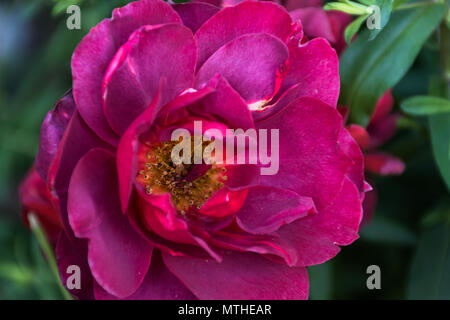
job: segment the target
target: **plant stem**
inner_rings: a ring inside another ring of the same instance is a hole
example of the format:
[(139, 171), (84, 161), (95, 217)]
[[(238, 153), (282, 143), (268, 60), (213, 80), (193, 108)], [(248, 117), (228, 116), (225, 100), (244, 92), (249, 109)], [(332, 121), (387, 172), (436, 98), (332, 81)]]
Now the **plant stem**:
[(59, 270), (57, 265), (55, 256), (54, 255), (53, 250), (41, 225), (36, 215), (31, 212), (28, 216), (29, 223), (32, 231), (38, 241), (39, 244), (49, 265), (51, 270), (55, 277), (62, 294), (66, 300), (73, 300), (73, 298), (67, 290), (63, 286), (60, 280)]

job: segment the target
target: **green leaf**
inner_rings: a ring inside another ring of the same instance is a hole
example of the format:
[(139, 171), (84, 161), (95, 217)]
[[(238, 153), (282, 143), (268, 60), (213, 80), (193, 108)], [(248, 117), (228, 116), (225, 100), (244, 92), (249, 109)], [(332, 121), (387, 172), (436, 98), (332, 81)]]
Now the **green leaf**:
[(416, 242), (416, 236), (408, 229), (404, 226), (386, 217), (376, 215), (374, 219), (365, 227), (360, 231), (361, 239), (372, 242), (377, 243), (395, 244), (402, 245), (414, 245)]
[(376, 0), (359, 0), (359, 2), (365, 5), (370, 6), (376, 4)]
[(33, 233), (38, 241), (39, 245), (43, 252), (46, 258), (52, 272), (60, 288), (61, 292), (66, 300), (71, 300), (73, 299), (69, 292), (65, 289), (61, 283), (59, 274), (59, 270), (57, 264), (56, 259), (54, 255), (53, 250), (42, 227), (41, 226), (39, 221), (36, 215), (30, 213), (28, 216), (30, 227)]
[(375, 39), (380, 32), (387, 24), (390, 19), (391, 14), (393, 6), (393, 0), (376, 0), (376, 4), (380, 9), (380, 28), (371, 29), (370, 32), (369, 40), (371, 40)]
[(359, 30), (362, 24), (367, 18), (370, 15), (362, 15), (356, 19), (350, 24), (347, 26), (344, 33), (346, 42), (349, 43), (350, 43), (353, 37)]
[(346, 0), (342, 2), (330, 2), (326, 4), (323, 8), (325, 10), (334, 10), (339, 11), (350, 14), (357, 15), (359, 15), (368, 14), (367, 7), (351, 1), (346, 1)]
[(402, 102), (401, 107), (403, 111), (412, 115), (429, 115), (445, 113), (450, 113), (450, 101), (447, 99), (437, 97), (429, 96), (415, 96), (406, 100)]
[(433, 210), (432, 210), (424, 216), (421, 220), (421, 225), (425, 227), (430, 227), (434, 226), (438, 224), (450, 224), (450, 206), (448, 201), (440, 204)]
[(406, 10), (393, 13), (390, 22), (375, 40), (367, 42), (370, 32), (366, 30), (360, 34), (356, 40), (345, 50), (340, 60), (340, 71), (342, 87), (341, 96), (342, 103), (350, 106), (350, 121), (366, 126), (374, 108), (377, 100), (386, 90), (393, 87), (409, 69), (427, 38), (437, 26), (444, 15), (444, 6), (440, 4), (434, 4), (412, 10)]
[(429, 127), (431, 138), (432, 147), (435, 160), (438, 166), (440, 172), (450, 192), (450, 156), (449, 152), (450, 140), (450, 113), (445, 114), (438, 114), (429, 116)]
[(445, 224), (430, 228), (425, 230), (420, 240), (417, 251), (413, 259), (410, 271), (407, 297), (410, 299), (450, 299), (450, 226)]

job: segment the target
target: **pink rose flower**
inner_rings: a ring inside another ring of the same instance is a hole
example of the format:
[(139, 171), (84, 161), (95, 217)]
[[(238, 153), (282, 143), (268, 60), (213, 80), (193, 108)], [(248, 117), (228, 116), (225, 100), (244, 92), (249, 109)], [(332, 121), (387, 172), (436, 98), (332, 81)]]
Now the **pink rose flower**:
[[(56, 255), (64, 284), (68, 265), (78, 265), (81, 269), (82, 287), (71, 291), (74, 296), (86, 299), (307, 299), (309, 286), (306, 267), (324, 262), (335, 256), (342, 246), (357, 240), (365, 189), (362, 151), (343, 125), (342, 118), (336, 107), (339, 91), (338, 59), (335, 51), (326, 40), (319, 38), (301, 44), (302, 30), (283, 7), (275, 3), (249, 1), (223, 9), (204, 3), (170, 5), (160, 0), (142, 0), (114, 10), (112, 18), (102, 21), (80, 42), (72, 57), (73, 88), (47, 117), (42, 127), (40, 148), (36, 163), (40, 175), (50, 187), (64, 227), (56, 246)], [(260, 175), (261, 164), (214, 164), (176, 165), (169, 156), (174, 144), (170, 140), (172, 131), (181, 127), (192, 132), (195, 121), (203, 121), (203, 135), (206, 129), (279, 130), (279, 151), (279, 169), (276, 175)]]

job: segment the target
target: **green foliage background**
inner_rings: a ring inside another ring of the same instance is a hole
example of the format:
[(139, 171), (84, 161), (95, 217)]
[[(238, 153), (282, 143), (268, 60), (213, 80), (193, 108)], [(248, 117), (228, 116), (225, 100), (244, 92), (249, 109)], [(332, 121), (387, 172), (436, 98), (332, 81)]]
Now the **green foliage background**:
[[(62, 299), (61, 294), (32, 234), (22, 225), (17, 191), (19, 182), (32, 163), (37, 150), (40, 125), (46, 113), (71, 85), (70, 58), (76, 45), (92, 26), (111, 14), (112, 9), (129, 1), (121, 0), (31, 0), (25, 1), (3, 0), (0, 4), (0, 299)], [(448, 149), (442, 149), (442, 144), (449, 141), (450, 120), (445, 120), (442, 116), (416, 117), (406, 115), (400, 119), (398, 135), (383, 149), (405, 160), (407, 171), (400, 177), (369, 177), (379, 192), (379, 202), (373, 221), (361, 231), (361, 239), (346, 248), (334, 259), (322, 265), (310, 268), (312, 299), (450, 299), (450, 201), (449, 192), (436, 165), (430, 137), (430, 123), (435, 147), (444, 154), (443, 165), (445, 170), (450, 170)], [(394, 95), (397, 104), (410, 97), (430, 94), (430, 86), (441, 74), (438, 37), (433, 31), (416, 57), (411, 58), (412, 66), (394, 87)], [(65, 9), (68, 4), (79, 4), (82, 9), (82, 30), (68, 30), (65, 25), (66, 21)], [(366, 286), (366, 268), (373, 264), (381, 267), (382, 290), (368, 290)], [(377, 83), (376, 70), (367, 70), (374, 89), (387, 85)], [(358, 61), (349, 61), (362, 64), (371, 57), (356, 54)], [(367, 110), (366, 104), (352, 115), (357, 118)], [(388, 37), (384, 29), (374, 41)], [(362, 86), (370, 91), (371, 83), (366, 81)], [(396, 59), (377, 61), (382, 64), (391, 63)], [(356, 96), (356, 100), (367, 101), (366, 97)], [(343, 83), (343, 90), (352, 83)], [(340, 72), (347, 64), (343, 60)], [(442, 130), (434, 129), (439, 125), (443, 126)], [(359, 69), (352, 65), (352, 72)]]

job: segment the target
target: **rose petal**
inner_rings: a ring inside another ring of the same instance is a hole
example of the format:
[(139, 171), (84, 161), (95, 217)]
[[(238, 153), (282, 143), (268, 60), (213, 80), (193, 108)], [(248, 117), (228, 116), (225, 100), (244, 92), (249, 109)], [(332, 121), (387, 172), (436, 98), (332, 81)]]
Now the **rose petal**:
[[(61, 231), (56, 245), (55, 254), (61, 280), (64, 287), (74, 296), (84, 300), (93, 299), (93, 278), (87, 262), (87, 242), (84, 240), (73, 238), (69, 239), (65, 233)], [(71, 266), (75, 266), (79, 268), (80, 276), (80, 289), (74, 288), (70, 290), (67, 286), (68, 282), (72, 284), (72, 280), (69, 281), (69, 277), (74, 274), (75, 271), (68, 268)]]
[(196, 83), (197, 88), (205, 83), (217, 73), (225, 77), (231, 86), (250, 104), (258, 101), (271, 99), (276, 91), (280, 81), (277, 74), (284, 64), (288, 57), (288, 51), (283, 42), (274, 36), (268, 34), (261, 33), (242, 36), (230, 41), (219, 49), (207, 59), (198, 72)]
[(49, 169), (48, 178), (48, 182), (49, 188), (54, 196), (55, 205), (59, 210), (65, 231), (69, 236), (73, 236), (73, 232), (68, 222), (67, 205), (67, 193), (70, 180), (73, 170), (80, 158), (93, 148), (102, 148), (106, 150), (113, 151), (113, 147), (100, 139), (87, 125), (76, 111), (70, 121), (59, 145), (58, 150)]
[[(290, 37), (293, 31), (291, 25), (292, 21), (285, 9), (275, 3), (267, 2), (245, 1), (233, 7), (229, 7), (222, 10), (207, 21), (200, 27), (196, 33), (195, 37), (197, 41), (199, 51), (198, 68), (200, 68), (207, 59), (216, 51), (228, 42), (242, 35), (253, 33), (267, 33), (275, 36), (284, 42)], [(295, 31), (301, 32), (300, 29)]]
[(294, 192), (287, 190), (269, 187), (259, 186), (257, 187), (249, 188), (248, 196), (243, 206), (236, 216), (238, 225), (247, 232), (259, 234), (263, 234), (270, 233), (279, 229), (282, 225), (290, 223), (300, 218), (316, 212), (314, 204), (311, 198), (300, 196)]
[(288, 92), (285, 91), (291, 88), (290, 96), (295, 95), (295, 97), (308, 96), (317, 98), (331, 106), (336, 107), (339, 94), (340, 83), (339, 76), (339, 64), (337, 55), (335, 51), (325, 39), (317, 38), (300, 45), (295, 41), (290, 41), (289, 46), (289, 69), (281, 85), (280, 93)]
[(187, 3), (174, 4), (173, 7), (177, 12), (180, 16), (182, 20), (184, 25), (189, 28), (195, 33), (203, 24), (206, 21), (220, 10), (217, 6), (208, 3), (198, 2), (193, 2)]
[[(187, 88), (192, 87), (193, 83), (195, 66), (197, 55), (196, 47), (191, 30), (181, 25), (175, 23), (155, 26), (144, 26), (133, 33), (128, 41), (120, 48), (110, 64), (103, 79), (102, 92), (102, 99), (106, 117), (111, 126), (119, 135), (123, 134), (133, 120), (142, 113), (153, 99), (157, 91), (162, 77), (167, 81), (161, 93), (161, 104), (163, 105)], [(172, 62), (167, 63), (168, 56)]]
[(48, 112), (41, 127), (39, 146), (38, 152), (36, 156), (35, 165), (37, 171), (44, 180), (47, 180), (47, 176), (50, 165), (54, 158), (65, 130), (76, 108), (75, 103), (73, 99), (72, 90), (70, 90), (56, 103), (55, 108)]
[[(311, 197), (319, 211), (330, 204), (334, 199), (341, 188), (345, 176), (351, 163), (351, 161), (340, 148), (337, 142), (339, 134), (342, 128), (342, 118), (336, 109), (316, 99), (304, 97), (296, 100), (280, 112), (273, 116), (257, 123), (257, 129), (271, 129), (279, 130), (279, 169), (276, 175), (260, 175), (261, 185), (271, 186), (291, 190), (302, 196)], [(271, 150), (272, 145), (268, 143), (268, 150)]]
[(292, 11), (292, 10), (300, 8), (313, 7), (321, 7), (323, 4), (322, 0), (286, 0), (284, 4), (284, 5), (288, 11)]
[(197, 103), (189, 107), (189, 111), (195, 115), (202, 116), (208, 119), (212, 114), (215, 118), (224, 122), (228, 127), (233, 129), (236, 128), (246, 130), (250, 128), (254, 128), (254, 125), (251, 113), (248, 109), (247, 105), (239, 94), (225, 78), (219, 75), (215, 75), (205, 86), (215, 88), (215, 91)]
[(309, 286), (306, 268), (298, 267), (290, 267), (270, 261), (256, 254), (230, 252), (224, 256), (224, 260), (220, 263), (210, 260), (181, 257), (176, 257), (163, 253), (163, 259), (168, 268), (200, 299), (227, 300), (243, 299), (248, 300), (282, 300), (307, 299)]
[(348, 157), (352, 160), (352, 164), (347, 173), (347, 177), (352, 181), (360, 192), (362, 198), (365, 190), (364, 171), (364, 157), (362, 152), (360, 148), (349, 132), (343, 128), (340, 134), (338, 142), (341, 148)]
[(135, 292), (142, 282), (147, 272), (151, 260), (152, 248), (134, 229), (130, 224), (127, 217), (121, 213), (120, 207), (118, 186), (114, 155), (101, 149), (94, 149), (87, 153), (79, 162), (74, 170), (70, 183), (68, 204), (69, 218), (70, 224), (76, 236), (88, 239), (88, 262), (93, 275), (97, 282), (108, 292), (119, 297), (126, 297)]
[(118, 137), (109, 126), (104, 115), (101, 100), (101, 89), (103, 77), (112, 59), (120, 47), (125, 43), (132, 32), (144, 25), (152, 25), (168, 23), (180, 23), (181, 19), (168, 3), (157, 0), (144, 0), (130, 3), (124, 7), (113, 10), (113, 18), (104, 20), (90, 31), (88, 35), (82, 40), (75, 50), (72, 57), (73, 93), (80, 113), (91, 129), (106, 141), (117, 145)]
[(29, 212), (37, 215), (39, 221), (42, 225), (46, 234), (52, 243), (56, 243), (59, 234), (63, 227), (59, 213), (52, 203), (52, 196), (45, 181), (39, 175), (34, 168), (31, 168), (26, 177), (19, 187), (19, 193), (22, 209), (22, 218), (28, 227), (29, 224), (28, 217)]
[(336, 39), (330, 24), (327, 14), (327, 12), (322, 9), (320, 5), (317, 7), (310, 7), (297, 9), (289, 12), (291, 16), (294, 21), (299, 20), (301, 21), (305, 34), (311, 39), (319, 37), (323, 37), (332, 43), (336, 41)]
[(342, 188), (332, 205), (316, 214), (293, 222), (282, 227), (276, 232), (284, 243), (297, 250), (297, 257), (296, 266), (308, 266), (322, 263), (334, 257), (340, 250), (339, 245), (348, 245), (358, 238), (358, 230), (362, 217), (362, 207), (359, 192), (350, 180), (346, 178)]
[[(125, 298), (125, 300), (196, 300), (196, 298), (165, 266), (159, 253), (155, 252), (153, 255), (150, 268), (143, 282), (137, 291), (130, 296)], [(94, 288), (95, 298), (98, 300), (116, 300), (116, 297), (107, 293), (98, 283), (94, 283)]]
[(127, 209), (132, 190), (132, 184), (134, 183), (137, 172), (137, 155), (139, 144), (138, 138), (142, 132), (151, 127), (156, 116), (161, 107), (161, 94), (162, 88), (165, 84), (163, 80), (159, 85), (159, 89), (153, 98), (151, 103), (139, 117), (135, 119), (121, 138), (117, 151), (117, 166), (119, 183), (120, 201), (123, 213), (125, 213)]

